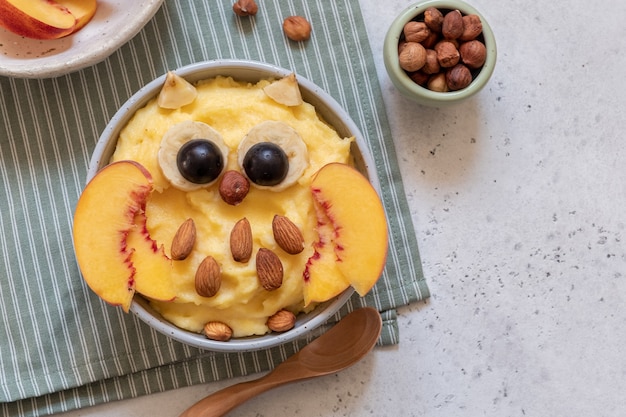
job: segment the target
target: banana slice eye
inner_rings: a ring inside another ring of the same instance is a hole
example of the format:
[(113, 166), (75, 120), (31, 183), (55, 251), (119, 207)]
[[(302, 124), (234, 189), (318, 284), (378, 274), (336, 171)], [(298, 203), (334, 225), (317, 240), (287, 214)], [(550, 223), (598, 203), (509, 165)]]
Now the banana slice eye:
[(277, 121), (265, 121), (253, 127), (239, 144), (238, 151), (238, 161), (243, 173), (256, 187), (276, 191), (281, 191), (296, 183), (308, 166), (308, 151), (306, 145), (298, 133), (286, 123)]
[(208, 187), (218, 179), (225, 169), (229, 151), (220, 134), (210, 126), (202, 122), (186, 121), (172, 126), (163, 136), (158, 153), (158, 161), (164, 175), (173, 186), (183, 191), (191, 191)]

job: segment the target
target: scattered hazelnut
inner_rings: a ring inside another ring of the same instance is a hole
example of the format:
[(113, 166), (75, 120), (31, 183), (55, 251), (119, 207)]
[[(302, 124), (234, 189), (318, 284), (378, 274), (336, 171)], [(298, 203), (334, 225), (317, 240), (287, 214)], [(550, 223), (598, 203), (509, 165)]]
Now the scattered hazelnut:
[(424, 47), (420, 44), (415, 42), (407, 42), (402, 51), (399, 55), (399, 61), (400, 67), (406, 71), (410, 72), (417, 71), (422, 68), (425, 63), (426, 59), (426, 51)]
[(441, 33), (444, 17), (440, 10), (434, 7), (430, 7), (425, 10), (424, 15), (424, 22), (432, 31), (437, 33)]
[(421, 42), (428, 38), (430, 34), (430, 30), (424, 22), (411, 21), (406, 23), (403, 30), (405, 41), (410, 42)]
[(460, 56), (463, 63), (470, 68), (475, 69), (479, 68), (485, 63), (486, 57), (486, 49), (485, 45), (481, 42), (477, 40), (473, 40), (466, 42), (462, 43), (459, 49)]
[(458, 64), (448, 70), (445, 74), (446, 82), (450, 90), (454, 91), (462, 89), (466, 87), (470, 84), (472, 80), (472, 76), (470, 71), (464, 64)]
[(459, 10), (452, 10), (445, 15), (443, 20), (442, 29), (442, 33), (445, 39), (456, 39), (460, 37), (464, 30), (463, 23), (463, 19), (462, 15)]
[(247, 16), (256, 15), (258, 11), (258, 7), (254, 0), (239, 0), (233, 4), (233, 10), (235, 14), (242, 17)]
[(290, 39), (294, 41), (304, 41), (309, 39), (312, 31), (311, 24), (304, 17), (300, 16), (291, 16), (286, 18), (283, 22), (283, 30), (286, 36)]
[(421, 69), (423, 73), (428, 74), (437, 74), (440, 70), (440, 65), (437, 56), (437, 52), (432, 49), (426, 49), (426, 60), (424, 65)]
[(434, 48), (437, 54), (437, 58), (439, 63), (441, 67), (448, 68), (453, 66), (457, 64), (460, 59), (460, 55), (454, 43), (446, 40), (444, 40), (437, 43)]
[(462, 33), (459, 38), (462, 41), (469, 41), (477, 38), (482, 32), (482, 23), (479, 16), (474, 14), (472, 14), (463, 16), (463, 25), (464, 29)]

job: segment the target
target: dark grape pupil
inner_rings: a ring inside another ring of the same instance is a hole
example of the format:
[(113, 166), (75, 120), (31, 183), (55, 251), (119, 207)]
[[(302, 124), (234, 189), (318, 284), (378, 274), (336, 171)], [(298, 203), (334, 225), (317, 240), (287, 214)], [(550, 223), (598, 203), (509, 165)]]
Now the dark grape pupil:
[(211, 141), (204, 139), (193, 139), (182, 145), (177, 154), (177, 166), (182, 176), (188, 181), (197, 184), (206, 184), (218, 178), (223, 169), (224, 163), (222, 153), (216, 144)]
[(254, 145), (248, 150), (244, 158), (243, 167), (249, 179), (256, 184), (266, 186), (272, 186), (281, 183), (287, 175), (289, 167), (289, 163), (288, 158), (284, 151), (276, 144), (269, 142), (262, 142)]

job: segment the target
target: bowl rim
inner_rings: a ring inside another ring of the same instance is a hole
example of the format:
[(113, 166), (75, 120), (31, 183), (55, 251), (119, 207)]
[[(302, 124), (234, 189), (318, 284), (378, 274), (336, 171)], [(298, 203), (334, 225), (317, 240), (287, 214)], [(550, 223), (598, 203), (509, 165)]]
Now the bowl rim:
[[(329, 301), (320, 304), (310, 312), (298, 315), (293, 329), (283, 333), (269, 333), (264, 335), (235, 338), (225, 342), (211, 340), (202, 335), (185, 330), (162, 318), (149, 304), (147, 300), (139, 295), (134, 297), (130, 310), (142, 321), (157, 331), (173, 339), (193, 347), (216, 352), (248, 352), (275, 347), (301, 338), (323, 324), (331, 318), (345, 305), (355, 292), (351, 286)], [(314, 83), (301, 75), (296, 74), (303, 98), (307, 102), (315, 106), (317, 112), (322, 114), (322, 118), (337, 130), (342, 137), (354, 136), (357, 153), (355, 157), (358, 168), (366, 175), (376, 190), (381, 193), (380, 184), (371, 152), (363, 135), (353, 120), (334, 98)], [(89, 163), (87, 174), (87, 183), (102, 168), (107, 165), (115, 147), (120, 132), (137, 110), (143, 107), (158, 94), (165, 80), (166, 74), (162, 74), (138, 90), (117, 110), (100, 135)], [(284, 77), (295, 72), (272, 64), (251, 60), (225, 59), (217, 59), (188, 64), (172, 71), (191, 82), (215, 77), (219, 75), (231, 76), (236, 80), (254, 82), (264, 79)], [(233, 71), (239, 71), (240, 76), (232, 75)]]
[[(412, 5), (404, 9), (394, 20), (390, 26), (384, 40), (384, 63), (391, 80), (396, 87), (407, 96), (417, 99), (425, 103), (438, 103), (442, 104), (456, 102), (472, 96), (482, 89), (493, 74), (497, 58), (497, 48), (494, 34), (488, 22), (478, 10), (469, 4), (459, 0), (428, 0)], [(415, 83), (399, 65), (398, 54), (398, 45), (404, 24), (410, 21), (430, 7), (434, 7), (454, 10), (457, 9), (464, 14), (475, 14), (480, 17), (483, 27), (483, 36), (487, 53), (486, 60), (477, 76), (468, 87), (457, 91), (441, 92), (432, 91)]]

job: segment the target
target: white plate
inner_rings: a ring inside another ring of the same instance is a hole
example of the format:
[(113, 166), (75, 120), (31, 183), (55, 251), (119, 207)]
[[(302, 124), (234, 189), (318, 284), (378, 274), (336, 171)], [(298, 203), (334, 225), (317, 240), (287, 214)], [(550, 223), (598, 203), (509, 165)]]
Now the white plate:
[(164, 0), (98, 0), (98, 7), (96, 13), (90, 22), (75, 34), (56, 40), (36, 40), (22, 37), (0, 27), (0, 75), (21, 78), (51, 78), (70, 73), (102, 61), (137, 34), (159, 9)]

